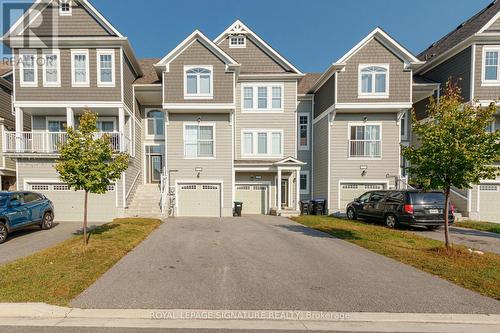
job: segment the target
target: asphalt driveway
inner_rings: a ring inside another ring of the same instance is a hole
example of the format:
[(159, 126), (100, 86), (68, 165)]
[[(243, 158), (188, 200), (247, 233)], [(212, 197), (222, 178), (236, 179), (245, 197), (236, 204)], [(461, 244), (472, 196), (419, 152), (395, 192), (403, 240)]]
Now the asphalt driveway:
[[(55, 222), (53, 227), (49, 230), (40, 230), (40, 227), (34, 226), (27, 229), (16, 231), (10, 234), (6, 242), (0, 245), (0, 265), (16, 260), (53, 246), (70, 238), (81, 230), (81, 223), (77, 222)], [(89, 223), (89, 227), (102, 224)]]
[(198, 309), (265, 310), (311, 310), (334, 311), (444, 313), (500, 313), (500, 302), (480, 295), (433, 276), (346, 242), (310, 229), (284, 218), (265, 216), (249, 216), (244, 218), (202, 219), (178, 218), (169, 220), (139, 246), (72, 302), (72, 306), (90, 308)]

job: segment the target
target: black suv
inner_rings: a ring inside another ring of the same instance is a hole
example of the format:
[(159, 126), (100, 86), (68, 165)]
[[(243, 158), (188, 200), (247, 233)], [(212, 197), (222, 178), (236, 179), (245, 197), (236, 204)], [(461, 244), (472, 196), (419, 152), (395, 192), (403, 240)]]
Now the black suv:
[[(349, 219), (353, 220), (360, 218), (383, 220), (388, 227), (392, 228), (403, 225), (411, 226), (413, 225), (424, 226), (430, 229), (437, 229), (444, 224), (444, 218), (445, 196), (442, 192), (424, 192), (416, 190), (395, 190), (393, 191), (376, 191), (368, 192), (348, 204), (346, 212)], [(450, 224), (454, 224), (454, 207), (450, 204), (448, 211)]]

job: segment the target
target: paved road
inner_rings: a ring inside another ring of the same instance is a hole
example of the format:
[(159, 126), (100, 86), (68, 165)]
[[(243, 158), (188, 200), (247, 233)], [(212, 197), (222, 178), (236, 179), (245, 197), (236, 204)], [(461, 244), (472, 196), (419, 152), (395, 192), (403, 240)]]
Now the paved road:
[(500, 313), (500, 303), (408, 266), (317, 231), (305, 227), (283, 218), (266, 216), (254, 216), (245, 218), (203, 219), (178, 218), (165, 223), (145, 241), (110, 270), (100, 279), (72, 302), (72, 306), (88, 308), (197, 309), (300, 310), (431, 313)]
[[(486, 232), (451, 226), (450, 231), (451, 242), (457, 244), (466, 246), (472, 249), (496, 253), (500, 254), (500, 234)], [(426, 229), (418, 229), (412, 230), (415, 234), (433, 239), (444, 241), (444, 231), (442, 227), (440, 230), (430, 231)]]
[[(250, 330), (215, 329), (169, 329), (133, 328), (91, 328), (69, 327), (0, 327), (0, 332), (13, 333), (263, 333), (261, 332), (270, 333), (298, 333), (303, 331), (285, 330), (287, 331), (279, 330), (267, 330), (263, 331), (262, 329)], [(308, 330), (309, 333), (323, 333), (326, 331), (312, 331)], [(351, 332), (346, 332), (334, 331), (337, 333), (353, 333)], [(405, 329), (404, 333), (408, 333)], [(363, 332), (367, 333), (371, 332)]]
[[(29, 229), (17, 231), (10, 234), (8, 239), (4, 244), (0, 244), (0, 249), (1, 253), (0, 260), (0, 264), (4, 264), (32, 254), (55, 245), (68, 239), (81, 229), (81, 223), (73, 222), (62, 222), (58, 223), (54, 223), (54, 227), (49, 230), (40, 230), (39, 226), (30, 227)], [(91, 227), (98, 224), (90, 224)]]

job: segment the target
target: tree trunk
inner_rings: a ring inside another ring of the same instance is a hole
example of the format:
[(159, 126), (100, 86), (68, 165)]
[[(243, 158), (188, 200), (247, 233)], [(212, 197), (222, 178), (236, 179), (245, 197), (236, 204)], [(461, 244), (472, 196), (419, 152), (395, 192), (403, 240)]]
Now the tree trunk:
[(450, 249), (449, 230), (449, 216), (450, 196), (450, 188), (447, 188), (445, 192), (445, 206), (444, 210), (445, 220), (445, 229), (444, 227), (445, 235), (445, 241), (446, 249), (448, 250)]
[(88, 192), (86, 189), (84, 199), (84, 214), (83, 229), (84, 245), (86, 246), (88, 245), (87, 230), (87, 224), (88, 206)]

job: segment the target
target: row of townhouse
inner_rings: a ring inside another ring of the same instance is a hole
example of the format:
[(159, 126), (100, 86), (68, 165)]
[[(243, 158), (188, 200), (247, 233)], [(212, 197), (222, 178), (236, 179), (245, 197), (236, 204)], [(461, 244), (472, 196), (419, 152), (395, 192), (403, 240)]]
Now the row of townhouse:
[[(405, 162), (401, 155), (400, 144), (412, 144), (410, 112), (414, 105), (423, 118), (428, 97), (439, 95), (440, 87), (449, 76), (462, 77), (463, 93), (472, 100), (478, 97), (484, 104), (500, 95), (499, 63), (500, 34), (495, 33), (500, 5), (496, 2), (419, 56), (415, 56), (378, 27), (324, 72), (304, 74), (238, 19), (212, 41), (197, 29), (161, 59), (137, 59), (128, 40), (86, 0), (37, 0), (2, 39), (14, 51), (14, 66), (7, 79), (7, 91), (12, 91), (12, 117), (7, 120), (10, 106), (1, 106), (5, 115), (1, 146), (6, 175), (16, 176), (17, 189), (42, 192), (54, 202), (59, 220), (79, 220), (82, 214), (82, 193), (70, 191), (59, 179), (53, 167), (58, 155), (57, 146), (66, 139), (65, 127), (78, 127), (79, 117), (86, 108), (99, 114), (98, 129), (110, 135), (113, 149), (130, 154), (130, 166), (105, 195), (91, 195), (89, 219), (101, 221), (121, 216), (160, 213), (170, 192), (176, 216), (232, 216), (234, 201), (242, 201), (247, 214), (296, 214), (301, 200), (326, 198), (328, 213), (342, 212), (349, 201), (366, 191), (406, 187)], [(493, 220), (500, 218), (500, 211), (487, 203), (500, 200), (499, 183), (490, 181), (467, 191), (455, 190), (463, 214)], [(491, 80), (494, 65), (497, 76)]]

